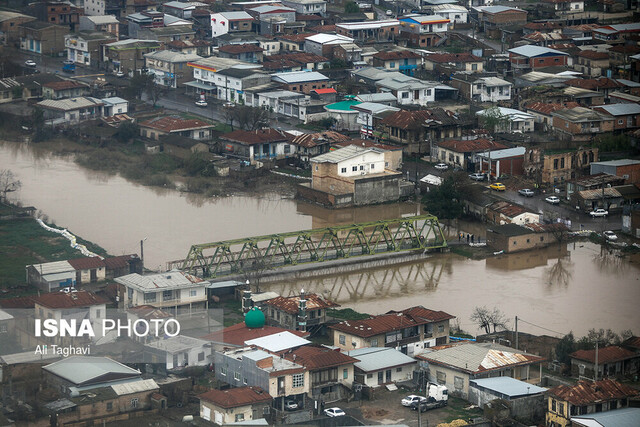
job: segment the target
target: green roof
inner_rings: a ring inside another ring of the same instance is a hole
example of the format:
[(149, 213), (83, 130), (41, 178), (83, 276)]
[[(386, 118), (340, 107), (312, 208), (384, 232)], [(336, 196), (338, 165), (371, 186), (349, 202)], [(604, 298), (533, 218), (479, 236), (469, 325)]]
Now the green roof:
[(362, 103), (360, 101), (350, 100), (346, 100), (344, 101), (343, 101), (327, 105), (327, 106), (324, 107), (329, 110), (350, 111), (356, 112), (349, 107), (353, 106), (358, 105)]

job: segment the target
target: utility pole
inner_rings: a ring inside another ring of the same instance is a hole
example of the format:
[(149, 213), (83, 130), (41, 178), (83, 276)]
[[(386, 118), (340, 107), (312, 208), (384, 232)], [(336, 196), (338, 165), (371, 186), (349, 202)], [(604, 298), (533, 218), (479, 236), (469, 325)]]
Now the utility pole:
[(518, 339), (518, 316), (515, 316), (515, 349), (518, 350), (519, 343)]
[(595, 357), (594, 376), (594, 382), (598, 380), (598, 340), (596, 340)]

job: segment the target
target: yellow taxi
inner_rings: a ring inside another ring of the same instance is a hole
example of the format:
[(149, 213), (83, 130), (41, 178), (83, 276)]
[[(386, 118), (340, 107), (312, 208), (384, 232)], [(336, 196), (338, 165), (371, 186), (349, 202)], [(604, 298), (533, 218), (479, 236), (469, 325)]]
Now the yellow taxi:
[(505, 191), (506, 189), (505, 185), (501, 183), (498, 182), (491, 184), (489, 187), (494, 190), (499, 191)]

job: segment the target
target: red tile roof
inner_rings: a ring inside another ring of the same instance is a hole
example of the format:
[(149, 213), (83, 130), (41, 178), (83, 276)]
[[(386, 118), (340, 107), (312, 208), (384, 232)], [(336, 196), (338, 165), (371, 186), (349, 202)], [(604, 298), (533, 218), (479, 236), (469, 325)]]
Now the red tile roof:
[[(265, 301), (264, 304), (274, 307), (282, 311), (292, 314), (298, 314), (300, 297), (298, 294), (298, 296), (286, 297), (281, 296)], [(325, 309), (335, 307), (339, 307), (340, 305), (334, 302), (324, 299), (318, 295), (312, 293), (306, 295), (307, 304), (306, 305), (308, 310)]]
[[(611, 363), (635, 357), (640, 358), (640, 355), (619, 346), (609, 346), (598, 349), (598, 364)], [(595, 363), (595, 349), (591, 350), (579, 350), (571, 354), (570, 357), (580, 360), (586, 361), (591, 363)]]
[(405, 110), (399, 110), (389, 115), (382, 120), (383, 124), (403, 129), (414, 128), (419, 128), (425, 121), (431, 117), (430, 111), (426, 110), (411, 111)]
[(309, 370), (314, 370), (330, 368), (354, 363), (359, 361), (358, 360), (343, 353), (338, 350), (312, 345), (306, 345), (285, 354), (284, 358), (294, 362), (303, 366)]
[(345, 332), (362, 337), (370, 337), (392, 331), (420, 325), (455, 318), (446, 312), (430, 310), (420, 306), (416, 306), (400, 312), (391, 312), (381, 315), (358, 321), (353, 320), (345, 321), (329, 326), (332, 329)]
[(305, 65), (309, 63), (318, 63), (327, 62), (330, 60), (325, 57), (316, 54), (304, 52), (294, 52), (296, 53), (291, 53), (271, 55), (265, 57), (264, 62), (274, 62), (278, 63), (281, 61), (291, 61), (296, 62), (300, 64)]
[(213, 126), (203, 121), (195, 119), (186, 119), (176, 116), (165, 116), (163, 117), (157, 117), (140, 123), (141, 128), (142, 127), (152, 128), (167, 133), (184, 131), (189, 130), (209, 128)]
[(621, 53), (627, 55), (634, 55), (640, 53), (640, 46), (635, 45), (621, 44), (612, 47), (607, 51), (612, 52)]
[(100, 257), (86, 257), (82, 258), (73, 259), (66, 261), (76, 270), (84, 270), (93, 269), (104, 268), (105, 266), (104, 260)]
[(113, 270), (118, 269), (125, 268), (129, 266), (129, 262), (127, 261), (134, 260), (138, 260), (138, 254), (131, 254), (129, 255), (123, 255), (114, 257), (110, 257), (103, 259), (104, 263), (107, 268)]
[(233, 388), (225, 390), (219, 390), (213, 389), (198, 396), (201, 399), (212, 403), (219, 407), (227, 409), (256, 404), (271, 402), (272, 398), (268, 393), (259, 387), (247, 386), (248, 387)]
[(30, 308), (34, 308), (34, 297), (16, 297), (14, 298), (0, 299), (0, 307), (7, 309), (17, 309)]
[(267, 70), (283, 70), (302, 66), (302, 64), (296, 61), (282, 60), (278, 61), (263, 61), (263, 68)]
[(550, 116), (552, 112), (568, 108), (574, 108), (580, 106), (577, 102), (555, 103), (534, 102), (526, 105), (526, 110), (530, 110), (546, 115)]
[(577, 56), (589, 59), (598, 60), (608, 59), (610, 55), (606, 52), (600, 52), (593, 50), (581, 50), (577, 55)]
[(334, 34), (336, 31), (336, 26), (335, 24), (333, 25), (325, 25), (313, 27), (312, 27), (308, 29), (317, 33), (321, 33)]
[(444, 148), (457, 152), (464, 153), (490, 150), (506, 149), (508, 146), (489, 140), (480, 138), (473, 140), (452, 140), (442, 141), (438, 143), (438, 146)]
[(528, 212), (524, 207), (509, 202), (503, 201), (499, 201), (492, 203), (489, 207), (489, 209), (493, 210), (508, 217), (509, 218), (513, 218), (523, 213)]
[(252, 145), (265, 143), (282, 142), (291, 140), (293, 138), (288, 134), (272, 128), (267, 128), (265, 129), (260, 129), (253, 131), (238, 130), (222, 135), (220, 139), (236, 142), (247, 145)]
[(421, 55), (419, 55), (414, 52), (407, 50), (400, 51), (388, 51), (378, 52), (372, 56), (375, 59), (385, 61), (391, 60), (408, 59), (419, 59)]
[(34, 299), (36, 304), (38, 304), (48, 308), (57, 309), (80, 307), (85, 307), (104, 304), (108, 303), (108, 301), (89, 291), (79, 291), (75, 292), (55, 292), (44, 294)]
[(56, 81), (42, 84), (44, 85), (41, 86), (55, 90), (65, 90), (79, 88), (85, 88), (89, 87), (85, 84), (77, 81), (66, 80), (61, 81)]
[(287, 331), (304, 338), (309, 336), (309, 334), (299, 331), (294, 331), (272, 326), (264, 326), (261, 328), (248, 328), (244, 322), (242, 322), (237, 324), (209, 334), (200, 338), (202, 339), (214, 342), (222, 343), (234, 346), (244, 346), (244, 342), (254, 339)]
[(292, 141), (293, 144), (306, 148), (311, 148), (321, 144), (318, 143), (338, 143), (350, 140), (350, 137), (334, 131), (323, 131), (323, 132), (303, 134), (296, 136)]
[(324, 88), (322, 89), (314, 89), (310, 92), (314, 92), (318, 94), (326, 94), (337, 93), (336, 89), (332, 88)]
[(312, 14), (300, 14), (296, 13), (296, 21), (321, 21), (324, 19), (321, 16)]
[(530, 22), (523, 26), (527, 29), (540, 31), (541, 30), (554, 30), (558, 29), (562, 27), (563, 26), (559, 24), (554, 22)]
[(597, 90), (601, 88), (605, 89), (616, 88), (622, 87), (623, 86), (614, 80), (604, 77), (596, 79), (582, 79), (578, 78), (565, 81), (565, 84), (569, 86), (582, 88), (592, 90)]
[(247, 53), (256, 52), (263, 52), (264, 50), (263, 48), (255, 44), (230, 44), (219, 47), (219, 51), (224, 53), (233, 54)]
[(435, 53), (427, 56), (426, 59), (432, 62), (441, 63), (446, 63), (451, 62), (456, 63), (463, 62), (482, 62), (483, 59), (468, 53)]
[(574, 386), (561, 385), (551, 388), (547, 393), (559, 399), (570, 403), (577, 406), (582, 406), (617, 399), (621, 399), (635, 396), (639, 394), (638, 390), (613, 380), (606, 379), (595, 382), (589, 381), (580, 381)]

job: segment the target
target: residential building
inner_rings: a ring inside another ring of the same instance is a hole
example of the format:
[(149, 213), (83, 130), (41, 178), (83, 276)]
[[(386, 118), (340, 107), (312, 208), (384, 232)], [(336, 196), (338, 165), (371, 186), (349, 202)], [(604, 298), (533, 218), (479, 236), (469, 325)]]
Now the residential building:
[(590, 174), (593, 175), (605, 173), (609, 175), (622, 177), (624, 180), (624, 184), (640, 184), (640, 160), (625, 159), (621, 160), (606, 161), (596, 162), (592, 162), (590, 165)]
[(141, 69), (145, 67), (145, 60), (144, 55), (148, 53), (153, 52), (160, 49), (160, 42), (153, 40), (128, 39), (104, 45), (104, 52), (103, 56), (106, 63), (107, 70), (115, 72), (120, 71), (128, 75), (132, 75), (135, 73), (139, 73)]
[(196, 34), (190, 22), (191, 21), (183, 21), (188, 24), (173, 25), (161, 27), (154, 27), (142, 28), (138, 31), (137, 36), (142, 39), (155, 40), (159, 41), (163, 47), (164, 46), (173, 41), (184, 41), (196, 39)]
[(191, 80), (191, 73), (186, 63), (202, 59), (198, 54), (188, 54), (166, 50), (158, 50), (156, 51), (144, 54), (145, 62), (145, 66), (150, 74), (154, 75), (154, 82), (159, 85), (172, 88), (183, 87), (186, 82)]
[[(446, 386), (451, 394), (468, 400), (470, 381), (483, 378), (507, 376), (528, 382), (535, 383), (541, 381), (541, 364), (545, 359), (538, 356), (493, 343), (466, 343), (443, 348), (424, 351), (415, 357), (421, 362), (421, 366), (429, 369), (429, 381)], [(517, 226), (513, 225), (507, 225), (502, 227)]]
[(593, 134), (607, 132), (612, 132), (614, 120), (611, 116), (583, 107), (573, 107), (575, 108), (559, 110), (552, 113), (553, 121), (553, 130), (564, 135), (573, 140), (579, 140), (590, 141)]
[(477, 158), (480, 163), (479, 171), (488, 173), (497, 179), (504, 174), (507, 174), (511, 176), (520, 176), (524, 174), (524, 170), (523, 166), (524, 162), (524, 156), (526, 151), (525, 147), (514, 147), (514, 148), (478, 153)]
[(255, 63), (261, 63), (263, 60), (263, 55), (264, 49), (256, 44), (247, 43), (249, 44), (230, 44), (219, 47), (218, 51), (220, 57), (236, 59), (244, 62)]
[(495, 29), (501, 29), (507, 27), (521, 27), (527, 24), (527, 11), (516, 8), (504, 6), (478, 6), (476, 7), (472, 7), (472, 14), (477, 15), (477, 19), (480, 26), (485, 32)]
[(35, 17), (16, 12), (4, 11), (0, 11), (0, 32), (2, 35), (3, 43), (7, 45), (17, 45), (20, 41), (19, 26), (24, 23), (36, 20)]
[(117, 97), (109, 97), (101, 99), (103, 103), (103, 116), (106, 117), (112, 116), (120, 114), (124, 114), (128, 113), (129, 102), (123, 98)]
[(442, 72), (446, 71), (449, 75), (454, 72), (459, 71), (459, 72), (476, 73), (482, 72), (484, 68), (484, 59), (468, 53), (430, 53), (424, 57), (424, 70), (434, 70)]
[(569, 55), (564, 52), (546, 47), (530, 45), (526, 45), (515, 48), (509, 49), (509, 60), (512, 67), (518, 70), (533, 70), (540, 68), (554, 66), (567, 66)]
[(174, 315), (189, 313), (194, 310), (204, 309), (208, 306), (207, 301), (206, 286), (210, 283), (187, 273), (173, 270), (168, 272), (148, 275), (143, 276), (135, 273), (115, 278), (115, 281), (125, 288), (123, 299), (124, 307), (129, 308), (144, 305), (151, 305), (158, 308), (174, 309)]
[(211, 137), (211, 131), (214, 126), (210, 124), (197, 119), (184, 119), (178, 116), (159, 116), (139, 123), (140, 131), (141, 136), (154, 140), (158, 140), (162, 135), (178, 135), (200, 141), (208, 141)]
[(374, 122), (377, 124), (387, 116), (401, 110), (398, 108), (384, 104), (369, 102), (361, 102), (360, 104), (350, 107), (354, 110), (358, 112), (357, 122), (360, 126), (360, 134), (362, 138), (374, 138)]
[(333, 119), (334, 123), (333, 127), (343, 132), (355, 131), (359, 129), (359, 125), (357, 122), (358, 112), (350, 107), (359, 105), (361, 102), (354, 100), (351, 96), (342, 101), (330, 104), (324, 106), (327, 116)]
[(303, 24), (296, 24), (296, 14), (295, 9), (284, 7), (279, 3), (275, 5), (263, 5), (245, 10), (258, 22), (259, 34), (267, 36), (272, 36), (276, 34), (280, 34), (285, 33), (285, 29), (292, 26), (299, 25), (299, 29), (303, 30)]
[[(164, 14), (155, 10), (145, 10), (140, 12), (128, 14), (126, 17), (128, 28), (128, 35), (132, 38), (137, 38), (139, 37), (138, 33), (143, 29), (150, 28), (160, 28), (164, 27)], [(140, 38), (144, 38), (141, 35)]]
[(53, 125), (62, 125), (66, 126), (78, 123), (82, 121), (90, 120), (102, 117), (102, 101), (96, 98), (88, 97), (78, 97), (74, 98), (55, 100), (51, 99), (42, 101), (36, 104), (44, 110), (44, 117), (48, 124)]
[(414, 373), (417, 369), (417, 361), (413, 358), (393, 348), (383, 347), (368, 347), (347, 351), (346, 354), (358, 360), (354, 365), (355, 369), (354, 379), (357, 383), (362, 384), (367, 387), (376, 388), (383, 385), (412, 380)]
[(531, 223), (541, 223), (541, 214), (529, 211), (522, 206), (509, 202), (503, 200), (494, 202), (487, 207), (486, 218), (491, 223), (500, 225), (509, 224), (525, 225)]
[(592, 77), (599, 77), (606, 74), (606, 73), (609, 68), (609, 54), (606, 52), (602, 52), (594, 50), (582, 50), (577, 55), (577, 59), (574, 63), (574, 69), (585, 75)]
[[(105, 0), (84, 0), (84, 14), (91, 16), (105, 16)], [(83, 18), (80, 16), (80, 20)]]
[(430, 310), (420, 306), (416, 306), (400, 311), (391, 311), (385, 314), (370, 317), (369, 319), (344, 321), (330, 326), (333, 332), (333, 345), (344, 350), (350, 350), (371, 347), (388, 347), (399, 348), (402, 352), (411, 356), (420, 353), (422, 349), (449, 343), (449, 322), (456, 317), (444, 312)]
[[(216, 352), (235, 347), (244, 347), (246, 342), (269, 336), (275, 336), (280, 333), (287, 332), (287, 330), (279, 327), (265, 325), (264, 314), (261, 323), (256, 324), (252, 324), (250, 320), (236, 324), (206, 335), (200, 338), (211, 342)], [(298, 331), (288, 331), (302, 338), (308, 337), (310, 333)], [(262, 312), (256, 309), (252, 311)]]
[(574, 416), (570, 418), (572, 425), (578, 427), (599, 427), (628, 425), (634, 425), (640, 423), (640, 408), (623, 408), (605, 412), (586, 415)]
[(224, 144), (224, 148), (225, 152), (247, 160), (252, 164), (259, 162), (295, 156), (295, 147), (291, 142), (293, 137), (285, 132), (271, 128), (264, 128), (253, 131), (238, 130), (224, 134), (220, 138)]
[(572, 425), (572, 417), (610, 411), (616, 409), (629, 407), (629, 398), (639, 395), (637, 390), (613, 380), (606, 379), (598, 381), (580, 381), (575, 385), (561, 385), (551, 388), (547, 393), (547, 401), (546, 424), (561, 427), (567, 427)]
[(456, 23), (465, 24), (468, 22), (468, 16), (469, 12), (467, 8), (461, 5), (455, 4), (448, 3), (444, 4), (436, 4), (429, 7), (433, 15), (437, 15), (449, 20), (453, 24), (458, 24)]
[(466, 171), (475, 172), (479, 169), (480, 158), (476, 158), (478, 154), (498, 150), (502, 150), (508, 148), (504, 145), (487, 139), (480, 138), (472, 140), (451, 140), (441, 141), (434, 144), (431, 150), (431, 156), (437, 161), (445, 163), (452, 167), (459, 167)]
[(333, 51), (336, 46), (343, 44), (351, 44), (354, 42), (354, 38), (338, 34), (330, 34), (322, 33), (308, 36), (304, 40), (304, 50), (309, 53), (311, 53), (331, 59), (333, 56)]
[(297, 153), (299, 158), (304, 162), (308, 162), (309, 158), (328, 152), (333, 144), (343, 142), (350, 141), (352, 138), (335, 131), (322, 131), (324, 132), (310, 133), (306, 133), (298, 135), (293, 138), (292, 143), (297, 146)]
[[(235, 59), (215, 57), (204, 58), (194, 62), (189, 62), (188, 66), (193, 68), (193, 76), (195, 80), (190, 82), (185, 83), (185, 86), (192, 87), (198, 93), (204, 92), (215, 97), (218, 97), (218, 86), (226, 87), (227, 80), (222, 76), (217, 76), (217, 72), (233, 68), (257, 71), (262, 66), (255, 64), (248, 64)], [(227, 92), (235, 94), (235, 90), (231, 91), (224, 90), (223, 94)], [(238, 82), (235, 79), (233, 83)]]
[(65, 49), (64, 36), (70, 31), (66, 27), (47, 22), (37, 21), (22, 22), (19, 27), (20, 49), (34, 53), (48, 55), (57, 55)]
[[(429, 152), (429, 145), (426, 141), (427, 137), (427, 129), (425, 125), (434, 118), (431, 110), (421, 110), (413, 111), (396, 109), (395, 111), (385, 116), (379, 123), (377, 130), (382, 133), (382, 136), (390, 142), (396, 144), (403, 146), (404, 151), (408, 153), (418, 153), (420, 154)], [(449, 135), (442, 135), (443, 139), (449, 137)]]
[(545, 416), (546, 402), (544, 394), (548, 389), (523, 381), (517, 380), (508, 376), (500, 376), (500, 377), (476, 379), (469, 381), (469, 389), (468, 398), (470, 402), (483, 408), (492, 401), (499, 399), (506, 401), (510, 408), (510, 416), (517, 419), (530, 420), (541, 419)]
[(398, 72), (387, 72), (384, 74), (380, 74), (378, 80), (374, 83), (380, 92), (388, 92), (396, 95), (398, 105), (415, 104), (424, 106), (431, 102), (435, 102), (439, 98), (438, 91), (449, 93), (453, 93), (457, 92), (454, 88), (435, 82), (417, 79)]
[(625, 41), (630, 39), (640, 33), (640, 23), (637, 22), (629, 23), (601, 26), (593, 29), (593, 39), (597, 41), (604, 42), (611, 44), (616, 44), (625, 43)]
[(492, 107), (494, 108), (479, 111), (475, 114), (481, 119), (485, 116), (489, 117), (495, 115), (502, 120), (494, 125), (494, 129), (488, 129), (494, 132), (519, 133), (534, 132), (534, 116), (528, 113), (514, 109), (502, 107)]
[(414, 52), (409, 50), (404, 50), (400, 51), (387, 51), (379, 52), (373, 55), (373, 67), (381, 67), (387, 70), (398, 71), (409, 76), (413, 76), (416, 69), (420, 69), (422, 61), (421, 56)]
[(65, 47), (67, 51), (67, 60), (74, 62), (74, 63), (91, 67), (98, 67), (103, 61), (103, 45), (117, 41), (117, 37), (112, 34), (100, 32), (84, 32), (82, 31), (78, 33), (66, 34), (64, 38)]
[(487, 245), (497, 251), (502, 251), (505, 253), (510, 253), (541, 248), (545, 247), (560, 240), (561, 235), (569, 231), (564, 224), (560, 223), (545, 224), (531, 223), (524, 225), (518, 225), (510, 222), (509, 224), (499, 225), (487, 230)]
[(200, 400), (200, 417), (205, 420), (220, 425), (235, 423), (245, 422), (262, 419), (269, 416), (272, 398), (266, 391), (259, 387), (253, 386), (244, 386), (246, 387), (233, 388), (225, 390), (220, 390), (212, 389), (204, 393), (197, 396)]
[(339, 307), (339, 305), (323, 298), (319, 295), (314, 293), (305, 293), (302, 291), (300, 295), (289, 297), (279, 297), (265, 301), (262, 308), (267, 319), (269, 325), (280, 327), (291, 330), (295, 330), (306, 331), (311, 330), (318, 331), (324, 328), (327, 321), (327, 309)]
[[(609, 98), (609, 93), (618, 90), (623, 89), (623, 85), (616, 80), (605, 77), (600, 77), (598, 78), (594, 78), (586, 79), (576, 78), (565, 81), (565, 85), (575, 88), (594, 91), (601, 93), (607, 102)], [(601, 102), (602, 105), (605, 102)]]
[(623, 131), (632, 130), (640, 127), (640, 104), (611, 104), (609, 105), (603, 105), (594, 107), (593, 110), (604, 114), (613, 118), (613, 131)]
[(239, 349), (235, 349), (215, 354), (215, 371), (216, 379), (229, 384), (233, 387), (254, 386), (259, 387), (267, 392), (273, 399), (272, 406), (284, 412), (285, 400), (303, 401), (303, 406), (310, 389), (310, 375), (304, 366), (278, 356), (263, 351), (246, 347)]
[(316, 71), (301, 71), (299, 72), (277, 73), (272, 75), (272, 82), (280, 83), (283, 89), (308, 94), (315, 89), (322, 89), (330, 87), (329, 78), (322, 74)]
[(328, 66), (330, 61), (326, 58), (318, 55), (304, 52), (290, 52), (292, 53), (275, 54), (264, 57), (263, 69), (280, 72), (290, 71), (321, 70)]
[(209, 342), (204, 340), (183, 335), (172, 336), (146, 343), (144, 350), (144, 359), (147, 363), (160, 364), (164, 365), (165, 369), (169, 371), (178, 371), (189, 366), (209, 366), (213, 361), (212, 350)]
[(393, 40), (397, 37), (400, 26), (399, 21), (395, 19), (391, 19), (389, 20), (370, 21), (358, 22), (343, 22), (336, 25), (336, 34), (344, 36), (361, 42), (376, 41), (389, 41)]
[(226, 11), (228, 12), (212, 13), (211, 16), (211, 29), (213, 37), (218, 37), (231, 32), (246, 32), (251, 31), (254, 20), (253, 17), (244, 11)]
[(440, 15), (430, 15), (410, 14), (400, 18), (400, 36), (408, 41), (411, 46), (425, 48), (438, 46), (446, 40), (446, 33), (450, 20)]
[(60, 81), (56, 81), (43, 84), (42, 89), (42, 97), (45, 99), (50, 99), (57, 100), (65, 98), (72, 98), (87, 95), (90, 93), (90, 86), (87, 84), (80, 81), (72, 80), (64, 80)]
[(281, 3), (285, 6), (295, 9), (296, 13), (305, 15), (312, 14), (316, 14), (322, 16), (326, 16), (326, 8), (327, 2), (324, 0), (282, 0)]
[(471, 99), (475, 101), (484, 102), (492, 102), (507, 101), (511, 100), (513, 84), (497, 77), (481, 77), (472, 82), (471, 91)]
[[(548, 131), (552, 129), (552, 122), (553, 120), (552, 113), (556, 111), (568, 108), (574, 108), (580, 105), (574, 102), (556, 103), (536, 102), (526, 103), (525, 111), (533, 115), (535, 119), (535, 128), (544, 131)], [(536, 125), (540, 124), (540, 126)]]
[(333, 144), (334, 147), (345, 147), (351, 145), (368, 148), (378, 149), (384, 153), (385, 167), (390, 170), (402, 170), (403, 151), (402, 148), (394, 145), (387, 145), (376, 142), (370, 139), (354, 139), (344, 142), (338, 142)]
[(586, 147), (575, 149), (544, 150), (535, 148), (527, 149), (523, 166), (527, 176), (536, 180), (539, 184), (558, 185), (576, 178), (582, 174), (588, 174), (588, 169), (591, 163), (598, 161), (598, 148)]
[(213, 42), (202, 40), (197, 39), (195, 40), (186, 40), (184, 41), (180, 40), (172, 41), (166, 44), (168, 49), (177, 52), (181, 52), (185, 54), (194, 54), (198, 55), (202, 57), (209, 57), (213, 52)]
[(192, 3), (177, 1), (171, 1), (163, 4), (163, 12), (176, 17), (188, 20), (192, 18), (192, 12), (196, 9), (196, 5)]
[[(79, 30), (89, 32), (105, 32), (111, 34), (116, 37), (116, 41), (119, 39), (119, 31), (120, 23), (114, 15), (96, 14), (98, 15), (84, 16), (80, 16), (79, 21)], [(95, 0), (99, 2), (103, 0)]]
[(44, 23), (64, 26), (68, 30), (75, 31), (79, 21), (79, 16), (83, 14), (82, 8), (76, 7), (73, 3), (65, 1), (48, 0), (50, 1), (45, 1), (35, 2), (28, 4), (26, 10), (28, 14), (37, 17), (40, 22)]
[(584, 12), (584, 1), (580, 0), (544, 0), (545, 3), (550, 3), (554, 5), (554, 9), (557, 15), (561, 16), (564, 15), (569, 15)]
[(570, 354), (571, 362), (571, 370), (572, 376), (580, 378), (585, 377), (592, 378), (632, 378), (640, 372), (640, 354), (617, 345), (598, 348), (596, 355), (596, 350), (579, 350)]

